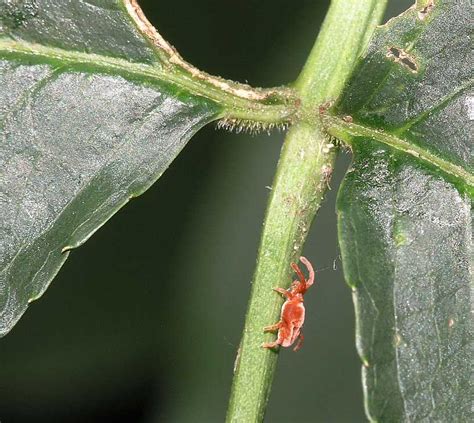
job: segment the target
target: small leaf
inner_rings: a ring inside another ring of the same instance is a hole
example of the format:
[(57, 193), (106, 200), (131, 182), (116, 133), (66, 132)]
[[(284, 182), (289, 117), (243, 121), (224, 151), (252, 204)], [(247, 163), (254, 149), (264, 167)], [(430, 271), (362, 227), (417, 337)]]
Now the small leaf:
[(141, 194), (162, 174), (195, 132), (205, 124), (214, 119), (221, 109), (216, 103), (160, 78), (162, 65), (161, 52), (137, 29), (139, 24), (126, 13), (126, 4), (130, 8), (135, 2), (106, 0), (64, 2), (47, 0), (11, 1), (1, 0), (0, 5), (0, 226), (0, 336), (6, 334), (23, 314), (29, 302), (41, 296), (68, 256), (68, 251), (82, 244), (121, 207), (132, 198)]
[(363, 381), (367, 414), (372, 421), (472, 421), (471, 345), (472, 341), (471, 294), (472, 287), (473, 245), (472, 241), (473, 145), (470, 136), (472, 112), (472, 86), (469, 27), (471, 8), (469, 1), (435, 1), (421, 2), (379, 29), (334, 110), (347, 121), (337, 131), (353, 145), (354, 161), (340, 189), (338, 202), (339, 234), (346, 280), (353, 289), (356, 314), (356, 344), (363, 363)]

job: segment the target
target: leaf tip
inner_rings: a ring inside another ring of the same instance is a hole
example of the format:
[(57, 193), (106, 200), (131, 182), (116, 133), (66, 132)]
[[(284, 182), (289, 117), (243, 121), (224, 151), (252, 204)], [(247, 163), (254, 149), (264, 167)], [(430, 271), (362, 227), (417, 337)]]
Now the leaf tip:
[(28, 299), (27, 302), (28, 305), (37, 300), (41, 297), (41, 294), (40, 294), (33, 296)]

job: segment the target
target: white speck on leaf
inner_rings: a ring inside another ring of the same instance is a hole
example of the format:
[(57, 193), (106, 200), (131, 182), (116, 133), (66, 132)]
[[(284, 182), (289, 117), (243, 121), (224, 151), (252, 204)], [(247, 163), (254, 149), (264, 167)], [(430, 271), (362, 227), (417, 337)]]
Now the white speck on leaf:
[(472, 96), (468, 96), (465, 101), (465, 104), (467, 108), (469, 119), (470, 121), (474, 120), (474, 97)]

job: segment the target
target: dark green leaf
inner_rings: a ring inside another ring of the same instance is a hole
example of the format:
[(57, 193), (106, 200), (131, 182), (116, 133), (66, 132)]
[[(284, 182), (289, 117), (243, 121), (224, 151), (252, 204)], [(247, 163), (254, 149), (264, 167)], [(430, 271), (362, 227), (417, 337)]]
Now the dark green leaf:
[(411, 9), (378, 29), (367, 54), (360, 62), (337, 107), (338, 113), (352, 116), (355, 122), (368, 127), (379, 128), (471, 172), (474, 170), (474, 145), (470, 136), (471, 125), (470, 120), (474, 118), (472, 108), (472, 95), (473, 88), (470, 31), (471, 6), (469, 0), (438, 0), (427, 15), (420, 15), (420, 6)]
[(155, 62), (156, 58), (151, 43), (140, 34), (131, 18), (126, 12), (126, 2), (118, 0), (65, 0), (61, 1), (53, 0), (0, 0), (0, 33), (18, 42), (26, 42), (64, 49), (92, 53), (101, 55), (118, 57), (139, 62)]
[(364, 364), (363, 375), (367, 415), (374, 421), (473, 421), (471, 402), (473, 393), (471, 380), (472, 336), (471, 300), (473, 255), (472, 232), (472, 192), (473, 148), (469, 110), (472, 89), (469, 28), (471, 9), (469, 1), (437, 1), (417, 5), (379, 29), (366, 55), (362, 59), (335, 110), (346, 119), (345, 129), (354, 151), (354, 161), (340, 190), (338, 205), (340, 242), (346, 279), (353, 289), (357, 323), (356, 335), (357, 347)]
[[(0, 240), (0, 336), (8, 332), (26, 309), (28, 304), (43, 293), (68, 256), (68, 250), (82, 244), (121, 207), (132, 198), (144, 192), (166, 169), (196, 130), (216, 117), (221, 108), (214, 102), (192, 94), (182, 88), (156, 78), (136, 77), (129, 69), (130, 62), (121, 59), (144, 63), (154, 62), (153, 69), (160, 67), (159, 58), (125, 11), (125, 2), (112, 0), (78, 1), (63, 1), (42, 0), (18, 1), (0, 0)], [(138, 62), (132, 70), (141, 69)]]
[(448, 182), (398, 153), (386, 148), (372, 146), (372, 149), (356, 148), (353, 167), (347, 176), (339, 195), (339, 229), (346, 279), (353, 288), (357, 322), (357, 347), (364, 363), (363, 375), (368, 415), (375, 421), (470, 421), (470, 364), (472, 360), (470, 315), (471, 303), (470, 295), (472, 247), (471, 200)]

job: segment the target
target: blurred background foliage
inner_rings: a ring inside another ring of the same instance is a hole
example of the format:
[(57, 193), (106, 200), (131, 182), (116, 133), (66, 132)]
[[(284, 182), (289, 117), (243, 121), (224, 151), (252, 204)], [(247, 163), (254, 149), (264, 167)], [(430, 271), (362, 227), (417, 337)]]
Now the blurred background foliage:
[[(30, 422), (222, 422), (225, 414), (235, 356), (240, 337), (265, 208), (282, 141), (282, 134), (252, 136), (225, 133), (210, 126), (198, 133), (156, 185), (126, 207), (80, 249), (75, 250), (43, 298), (33, 304), (13, 331), (0, 341), (0, 418), (3, 423)], [(354, 322), (350, 290), (344, 285), (336, 236), (335, 201), (337, 187), (350, 161), (348, 154), (341, 155), (329, 194), (310, 234), (304, 252), (318, 269), (316, 286), (307, 294), (306, 346), (296, 354), (287, 349), (281, 352), (266, 422), (364, 422), (359, 360), (354, 347)], [(311, 47), (329, 1), (245, 0), (234, 2), (208, 0), (140, 1), (148, 17), (189, 62), (208, 72), (259, 86), (279, 85), (295, 79)], [(393, 16), (409, 6), (410, 1), (393, 1), (386, 15)]]

